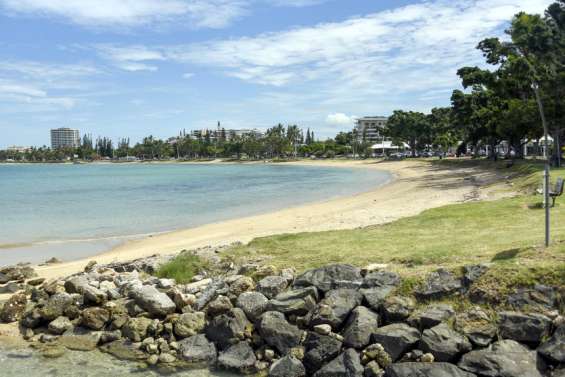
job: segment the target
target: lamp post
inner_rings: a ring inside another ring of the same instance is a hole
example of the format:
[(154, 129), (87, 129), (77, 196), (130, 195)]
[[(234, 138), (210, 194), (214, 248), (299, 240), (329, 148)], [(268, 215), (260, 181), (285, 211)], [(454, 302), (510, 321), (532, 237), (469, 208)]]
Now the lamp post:
[(548, 247), (550, 242), (550, 219), (549, 196), (550, 168), (548, 149), (549, 151), (548, 139), (548, 129), (543, 106), (539, 91), (539, 86), (535, 81), (532, 86), (535, 94), (536, 100), (540, 114), (544, 131), (544, 161), (543, 188), (544, 201), (545, 219), (545, 246)]

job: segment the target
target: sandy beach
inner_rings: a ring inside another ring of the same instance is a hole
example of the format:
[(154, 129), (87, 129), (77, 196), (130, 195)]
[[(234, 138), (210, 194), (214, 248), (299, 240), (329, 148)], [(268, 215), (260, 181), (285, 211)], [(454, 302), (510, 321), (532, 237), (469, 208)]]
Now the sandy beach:
[(472, 200), (493, 198), (500, 195), (491, 184), (500, 181), (494, 172), (481, 170), (477, 168), (455, 169), (423, 161), (412, 160), (386, 162), (364, 161), (310, 161), (294, 162), (290, 164), (311, 164), (349, 168), (360, 167), (390, 171), (395, 176), (392, 181), (371, 191), (347, 197), (290, 208), (270, 213), (224, 221), (167, 233), (128, 242), (93, 258), (65, 263), (38, 267), (37, 272), (41, 277), (52, 278), (65, 276), (81, 271), (89, 260), (95, 259), (99, 263), (130, 260), (155, 254), (171, 254), (186, 249), (192, 249), (207, 246), (218, 246), (238, 242), (247, 243), (254, 238), (276, 234), (344, 229), (349, 229), (385, 223), (404, 217), (416, 215), (424, 210), (448, 204)]

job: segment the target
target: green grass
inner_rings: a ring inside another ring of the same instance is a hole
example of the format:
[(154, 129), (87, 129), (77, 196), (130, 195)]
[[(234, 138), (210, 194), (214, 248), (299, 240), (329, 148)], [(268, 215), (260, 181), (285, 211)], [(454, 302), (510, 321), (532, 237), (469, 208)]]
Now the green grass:
[(183, 252), (167, 263), (161, 266), (155, 275), (160, 278), (172, 278), (176, 280), (176, 282), (182, 284), (190, 282), (193, 277), (202, 271), (210, 268), (208, 262), (194, 255), (187, 252)]

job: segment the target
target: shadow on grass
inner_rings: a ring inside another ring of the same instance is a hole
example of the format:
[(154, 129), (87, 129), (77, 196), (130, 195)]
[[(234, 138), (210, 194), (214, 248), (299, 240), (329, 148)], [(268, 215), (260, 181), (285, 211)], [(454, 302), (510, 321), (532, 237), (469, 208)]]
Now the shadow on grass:
[(522, 250), (523, 249), (516, 248), (514, 249), (510, 249), (502, 251), (496, 254), (491, 260), (492, 262), (509, 260), (515, 258)]

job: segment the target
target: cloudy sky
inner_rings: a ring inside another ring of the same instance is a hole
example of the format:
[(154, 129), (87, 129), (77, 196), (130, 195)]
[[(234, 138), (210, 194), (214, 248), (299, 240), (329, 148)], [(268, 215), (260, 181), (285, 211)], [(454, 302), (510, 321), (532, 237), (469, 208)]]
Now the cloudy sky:
[(116, 138), (128, 136), (135, 141), (148, 134), (164, 137), (178, 134), (179, 130), (213, 127), (219, 120), (225, 128), (266, 128), (277, 123), (291, 123), (314, 129), (319, 136), (332, 136), (338, 131), (351, 128), (351, 118), (366, 115), (386, 115), (399, 108), (426, 111), (435, 106), (448, 105), (451, 91), (460, 85), (455, 73), (460, 66), (481, 64), (481, 55), (473, 47), (486, 36), (502, 36), (510, 18), (520, 10), (542, 13), (551, 0), (138, 0), (0, 0), (0, 146), (49, 144), (49, 128), (67, 126), (92, 134)]

